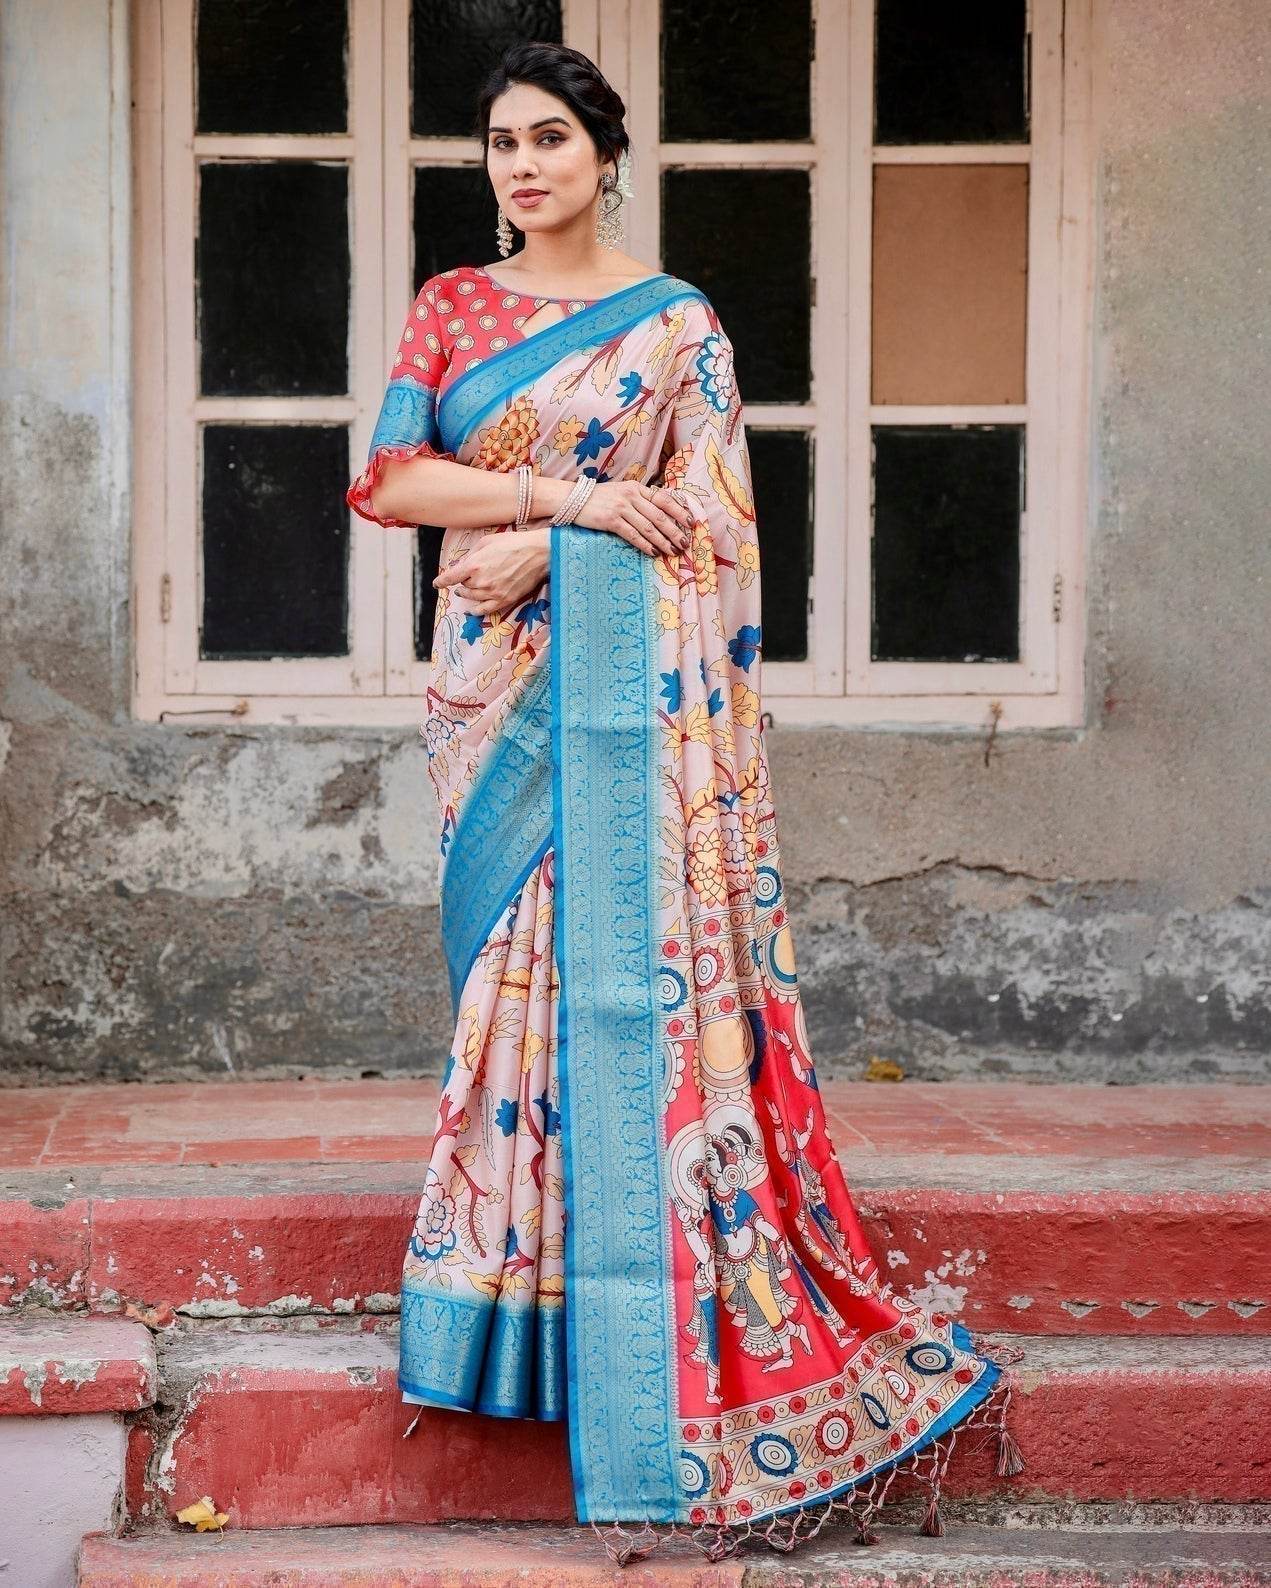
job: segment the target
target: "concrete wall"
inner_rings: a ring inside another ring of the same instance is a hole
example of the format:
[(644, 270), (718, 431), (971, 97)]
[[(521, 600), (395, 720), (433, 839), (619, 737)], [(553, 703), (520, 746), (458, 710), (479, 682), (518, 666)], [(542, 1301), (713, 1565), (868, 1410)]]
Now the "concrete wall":
[(127, 1437), (123, 1417), (104, 1413), (92, 1415), (0, 1416), (0, 1470), (6, 1488), (5, 1520), (0, 1535), (0, 1577), (18, 1588), (76, 1588), (79, 1547), (85, 1532), (112, 1532), (117, 1525), (126, 1461)]
[[(769, 739), (808, 1021), (821, 1070), (854, 1072), (874, 1052), (932, 1077), (964, 1073), (1137, 1078), (1264, 1074), (1271, 1045), (1271, 799), (1268, 795), (1271, 451), (1266, 421), (1271, 19), (1262, 0), (1101, 0), (1098, 15), (1096, 324), (1087, 725), (1077, 732), (999, 736), (987, 766), (978, 735), (774, 728)], [(5, 364), (0, 392), (0, 494), (5, 595), (0, 643), (0, 818), (4, 825), (1, 1048), (4, 1080), (430, 1069), (447, 1052), (449, 1029), (435, 908), (433, 806), (421, 748), (412, 732), (155, 728), (129, 722), (128, 183), (126, 43), (118, 0), (6, 1), (0, 9)]]

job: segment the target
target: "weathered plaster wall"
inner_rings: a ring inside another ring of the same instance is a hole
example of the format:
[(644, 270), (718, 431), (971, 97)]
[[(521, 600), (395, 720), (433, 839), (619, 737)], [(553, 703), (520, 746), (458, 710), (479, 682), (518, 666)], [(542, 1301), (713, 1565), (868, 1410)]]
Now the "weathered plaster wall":
[[(773, 728), (769, 743), (813, 1049), (827, 1074), (879, 1053), (923, 1074), (1030, 1073), (1045, 1077), (1264, 1074), (1271, 1045), (1271, 798), (1267, 795), (1271, 454), (1266, 416), (1271, 17), (1261, 0), (1103, 0), (1098, 23), (1097, 225), (1087, 726), (1071, 733), (999, 736), (987, 765), (978, 736)], [(128, 720), (128, 169), (125, 46), (118, 2), (0, 6), (5, 356), (0, 395), (0, 509), (5, 535), (0, 643), (0, 820), (4, 821), (0, 1020), (3, 1079), (433, 1068), (447, 1051), (447, 1001), (436, 930), (431, 790), (413, 733), (153, 728)]]

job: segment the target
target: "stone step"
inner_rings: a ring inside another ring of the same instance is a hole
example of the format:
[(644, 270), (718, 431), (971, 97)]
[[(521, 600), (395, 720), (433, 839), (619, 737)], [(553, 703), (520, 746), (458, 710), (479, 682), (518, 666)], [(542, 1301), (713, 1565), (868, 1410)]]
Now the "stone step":
[(81, 1543), (78, 1588), (277, 1588), (482, 1588), (713, 1588), (882, 1588), (1096, 1588), (1133, 1583), (1134, 1588), (1249, 1588), (1271, 1581), (1271, 1537), (1266, 1530), (1234, 1532), (1137, 1527), (1022, 1529), (956, 1524), (941, 1538), (917, 1537), (911, 1529), (879, 1527), (879, 1544), (865, 1548), (852, 1543), (849, 1529), (832, 1524), (789, 1555), (778, 1554), (756, 1537), (743, 1542), (738, 1555), (710, 1565), (686, 1536), (664, 1541), (651, 1559), (621, 1567), (610, 1563), (592, 1529), (454, 1524), (446, 1526), (329, 1527), (225, 1533), (219, 1536), (159, 1533), (123, 1539), (91, 1534)]
[(154, 1404), (158, 1378), (153, 1333), (139, 1322), (118, 1318), (32, 1313), (0, 1318), (0, 1581), (8, 1588), (51, 1588), (72, 1582), (77, 1550), (86, 1531), (116, 1527), (126, 1475), (126, 1417)]
[[(160, 1408), (131, 1420), (127, 1512), (136, 1522), (159, 1522), (208, 1494), (236, 1529), (476, 1520), (568, 1522), (574, 1513), (565, 1427), (531, 1420), (502, 1420), (405, 1405), (396, 1390), (396, 1339), (387, 1320), (256, 1320), (236, 1328), (191, 1322), (160, 1338)], [(1250, 1503), (1271, 1494), (1271, 1349), (1265, 1340), (1000, 1337), (1024, 1348), (1009, 1420), (1028, 1465), (1009, 1481), (992, 1475), (993, 1443), (979, 1427), (957, 1442), (949, 1472), (948, 1494), (1028, 1501), (1192, 1501)], [(892, 1495), (916, 1489), (911, 1479), (897, 1479)], [(409, 1438), (402, 1437), (417, 1411), (419, 1420)]]
[[(905, 1083), (828, 1083), (824, 1092), (829, 1128), (872, 1246), (897, 1291), (983, 1330), (1075, 1335), (1271, 1335), (1271, 1115), (1264, 1088)], [(0, 1308), (34, 1304), (123, 1311), (157, 1324), (173, 1316), (393, 1312), (398, 1304), (402, 1256), (422, 1183), (438, 1098), (434, 1082), (368, 1081), (24, 1088), (0, 1093)]]
[(152, 1332), (141, 1323), (122, 1318), (60, 1313), (31, 1313), (0, 1318), (0, 1416), (36, 1416), (131, 1412), (153, 1404), (157, 1379), (156, 1354)]

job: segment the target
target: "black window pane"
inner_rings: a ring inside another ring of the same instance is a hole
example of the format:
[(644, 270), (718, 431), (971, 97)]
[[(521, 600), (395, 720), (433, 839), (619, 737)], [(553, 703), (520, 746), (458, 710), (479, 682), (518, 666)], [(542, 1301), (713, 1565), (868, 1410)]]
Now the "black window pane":
[(807, 599), (811, 569), (812, 479), (810, 436), (805, 431), (757, 429), (752, 427), (746, 433), (751, 462), (759, 546), (762, 601), (762, 653), (765, 661), (806, 659), (807, 653)]
[(478, 94), (485, 80), (509, 44), (529, 40), (563, 42), (560, 0), (411, 0), (411, 129), (414, 136), (468, 136), (473, 132)]
[(203, 592), (201, 655), (210, 659), (337, 656), (347, 654), (349, 515), (343, 501), (349, 467), (348, 431), (345, 426), (207, 424), (203, 429), (202, 525)]
[(429, 660), (431, 656), (438, 591), (431, 584), (439, 569), (442, 529), (422, 525), (417, 532), (417, 550), (415, 562), (414, 641), (416, 660)]
[(806, 170), (696, 170), (671, 168), (662, 173), (663, 268), (696, 284), (713, 303), (735, 348), (738, 383), (744, 402), (805, 401), (810, 394), (810, 189)]
[(1026, 71), (1026, 0), (978, 0), (972, 5), (955, 5), (946, 0), (877, 0), (875, 62), (875, 141), (881, 143), (1025, 142), (1028, 138)]
[(348, 52), (347, 0), (202, 0), (198, 0), (196, 19), (197, 100), (196, 129), (197, 133), (341, 133), (347, 130), (346, 68)]
[(811, 70), (813, 28), (810, 0), (769, 0), (761, 7), (736, 0), (662, 0), (662, 138), (670, 140), (722, 141), (806, 139), (810, 138)]
[(874, 475), (872, 659), (877, 660), (962, 661), (1017, 661), (1019, 657), (1020, 522), (1024, 496), (1024, 427), (1016, 425), (993, 426), (874, 427)]
[(416, 293), (428, 277), (462, 264), (482, 264), (497, 257), (496, 237), (497, 203), (483, 167), (416, 166), (414, 186), (414, 289)]
[(204, 395), (341, 395), (347, 393), (350, 266), (347, 215), (348, 171), (343, 164), (297, 162), (207, 162), (199, 167), (199, 234), (196, 244), (196, 302), (201, 363), (201, 390)]

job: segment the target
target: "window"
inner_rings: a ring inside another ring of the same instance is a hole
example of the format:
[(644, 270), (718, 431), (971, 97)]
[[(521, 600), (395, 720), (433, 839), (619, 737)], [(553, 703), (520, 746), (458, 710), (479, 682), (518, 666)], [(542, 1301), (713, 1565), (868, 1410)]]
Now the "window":
[(1088, 0), (991, 0), (972, 8), (919, 0), (779, 0), (747, 11), (721, 0), (346, 0), (317, 7), (295, 0), (136, 0), (136, 711), (145, 718), (404, 724), (417, 722), (428, 669), (438, 531), (386, 531), (349, 513), (342, 493), (364, 457), (406, 307), (429, 274), (494, 257), (494, 206), (470, 129), (484, 70), (513, 37), (563, 38), (595, 58), (627, 102), (636, 186), (626, 245), (640, 259), (695, 281), (714, 301), (736, 347), (754, 471), (763, 569), (765, 702), (778, 722), (1047, 726), (1080, 723), (1089, 203), (1086, 142)]

